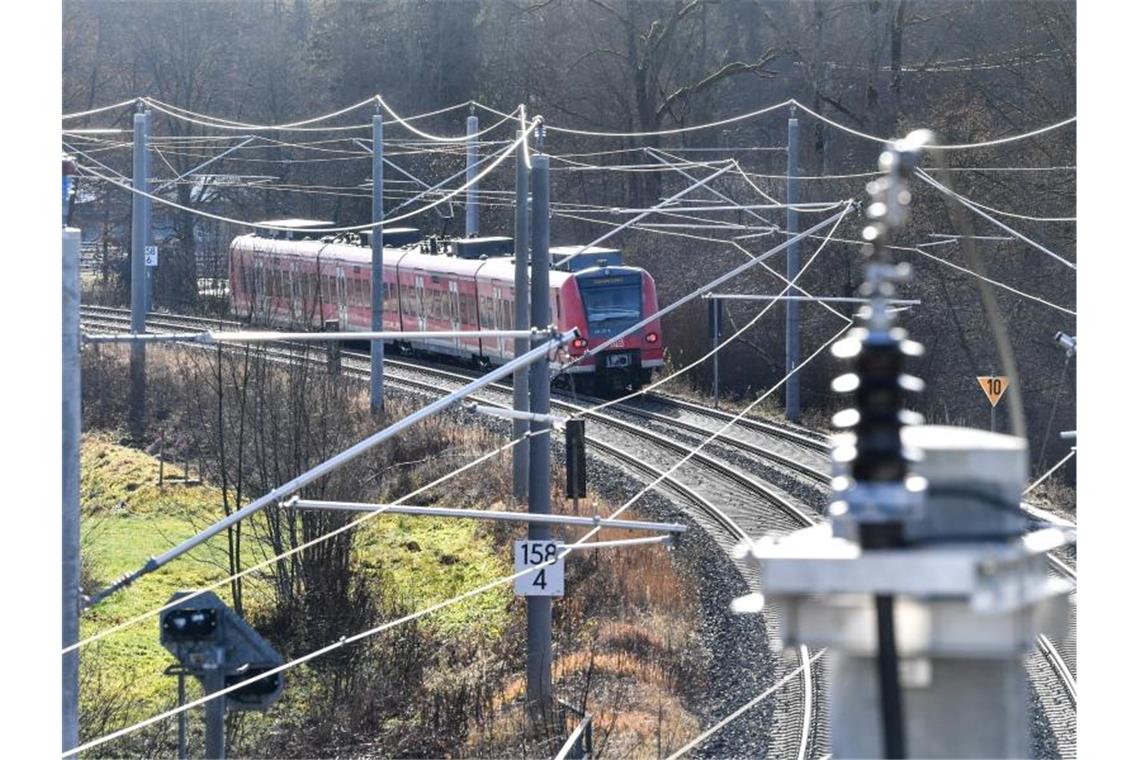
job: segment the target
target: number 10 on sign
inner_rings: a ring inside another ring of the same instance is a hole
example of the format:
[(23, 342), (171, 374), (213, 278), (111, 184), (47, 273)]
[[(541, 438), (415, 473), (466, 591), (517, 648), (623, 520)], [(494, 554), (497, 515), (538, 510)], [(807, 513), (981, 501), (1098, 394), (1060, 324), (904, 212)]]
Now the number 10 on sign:
[[(560, 557), (563, 543), (559, 541), (545, 540), (520, 540), (514, 542), (514, 567), (516, 573), (541, 565), (540, 569), (515, 579), (514, 586), (516, 595), (525, 596), (564, 596), (564, 558)], [(556, 562), (545, 564), (556, 558)]]

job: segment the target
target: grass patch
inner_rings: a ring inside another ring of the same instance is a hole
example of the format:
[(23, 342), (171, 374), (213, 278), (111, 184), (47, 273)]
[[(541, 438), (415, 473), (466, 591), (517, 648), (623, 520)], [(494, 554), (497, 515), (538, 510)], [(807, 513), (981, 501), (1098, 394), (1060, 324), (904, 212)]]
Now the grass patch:
[[(119, 444), (111, 434), (97, 433), (84, 437), (81, 454), (82, 542), (87, 575), (97, 579), (101, 587), (189, 537), (222, 515), (222, 490), (208, 484), (157, 483), (158, 460), (140, 451)], [(510, 573), (509, 557), (473, 521), (399, 516), (380, 516), (368, 522), (355, 534), (354, 560), (383, 590), (416, 610)], [(139, 720), (173, 703), (175, 680), (161, 673), (174, 659), (159, 643), (156, 614), (81, 650), (82, 678), (96, 687), (84, 691), (86, 710), (100, 710), (110, 691), (129, 690), (117, 719)], [(175, 591), (202, 587), (229, 575), (224, 532), (96, 606), (81, 616), (81, 639), (163, 606)], [(502, 635), (509, 624), (510, 588), (506, 586), (433, 614), (420, 623), (446, 638), (456, 636), (489, 640)], [(273, 603), (267, 582), (247, 575), (244, 594), (246, 617), (253, 617)], [(243, 556), (247, 565), (257, 562), (261, 552), (254, 549), (255, 538), (246, 533)], [(289, 684), (295, 694), (305, 682), (298, 672)], [(232, 603), (228, 584), (214, 591), (228, 603)], [(182, 476), (181, 469), (166, 464), (165, 475)], [(191, 698), (199, 692), (197, 685), (189, 682)]]
[[(511, 573), (511, 566), (504, 550), (497, 550), (488, 536), (479, 531), (473, 521), (444, 518), (381, 515), (365, 524), (355, 537), (356, 560), (382, 583), (388, 584), (385, 593), (410, 601), (418, 608), (440, 601)], [(508, 584), (444, 609), (425, 619), (424, 623), (445, 635), (465, 635), (480, 634), (487, 637), (499, 637), (508, 624), (508, 608), (513, 596)]]

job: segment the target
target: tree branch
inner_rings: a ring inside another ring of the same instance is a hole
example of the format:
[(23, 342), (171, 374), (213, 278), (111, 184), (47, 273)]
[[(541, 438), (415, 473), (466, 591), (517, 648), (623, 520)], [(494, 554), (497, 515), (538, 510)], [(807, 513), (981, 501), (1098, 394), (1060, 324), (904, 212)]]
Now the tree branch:
[(754, 63), (746, 63), (739, 61), (728, 63), (695, 84), (683, 86), (668, 95), (656, 109), (656, 115), (659, 119), (671, 106), (676, 100), (696, 94), (708, 88), (722, 80), (739, 74), (751, 72), (763, 78), (774, 78), (775, 74), (768, 71), (766, 67), (778, 54), (770, 50)]

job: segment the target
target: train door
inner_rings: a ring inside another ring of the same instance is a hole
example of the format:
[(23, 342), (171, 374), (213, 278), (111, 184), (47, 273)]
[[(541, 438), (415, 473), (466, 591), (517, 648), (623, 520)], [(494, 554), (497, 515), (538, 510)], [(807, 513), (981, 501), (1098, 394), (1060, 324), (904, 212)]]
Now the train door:
[[(493, 318), (494, 322), (493, 329), (498, 330), (506, 329), (506, 323), (503, 317), (504, 310), (503, 306), (502, 289), (498, 286), (493, 287)], [(497, 351), (500, 358), (504, 356), (504, 339), (501, 337), (495, 337), (494, 342), (497, 347)]]
[(347, 281), (343, 267), (337, 264), (336, 273), (336, 290), (338, 309), (338, 317), (340, 330), (344, 331), (348, 329)]
[(415, 282), (416, 301), (417, 311), (417, 319), (418, 331), (423, 332), (427, 332), (426, 313), (426, 308), (424, 294), (424, 281), (422, 275), (415, 275)]
[(264, 258), (258, 257), (255, 262), (255, 288), (254, 309), (255, 319), (258, 321), (267, 321), (267, 315), (268, 311), (266, 290), (267, 286), (266, 278), (265, 263)]
[(290, 289), (292, 308), (292, 320), (294, 324), (299, 324), (303, 317), (302, 290), (302, 277), (300, 271), (300, 266), (298, 262), (294, 261), (290, 264), (289, 274), (290, 282)]
[[(451, 279), (448, 284), (451, 328), (454, 331), (460, 331), (462, 328), (460, 309), (459, 288), (457, 279)], [(452, 342), (456, 349), (462, 349), (462, 343), (461, 338), (457, 336)]]

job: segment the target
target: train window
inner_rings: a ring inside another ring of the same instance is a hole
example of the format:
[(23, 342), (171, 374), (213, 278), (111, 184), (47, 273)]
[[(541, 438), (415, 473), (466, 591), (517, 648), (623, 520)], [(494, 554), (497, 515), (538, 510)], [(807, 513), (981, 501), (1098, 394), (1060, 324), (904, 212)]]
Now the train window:
[(591, 333), (600, 337), (615, 335), (636, 323), (642, 317), (642, 296), (640, 275), (628, 276), (602, 277), (595, 278), (578, 277), (578, 284), (587, 318), (588, 328)]

